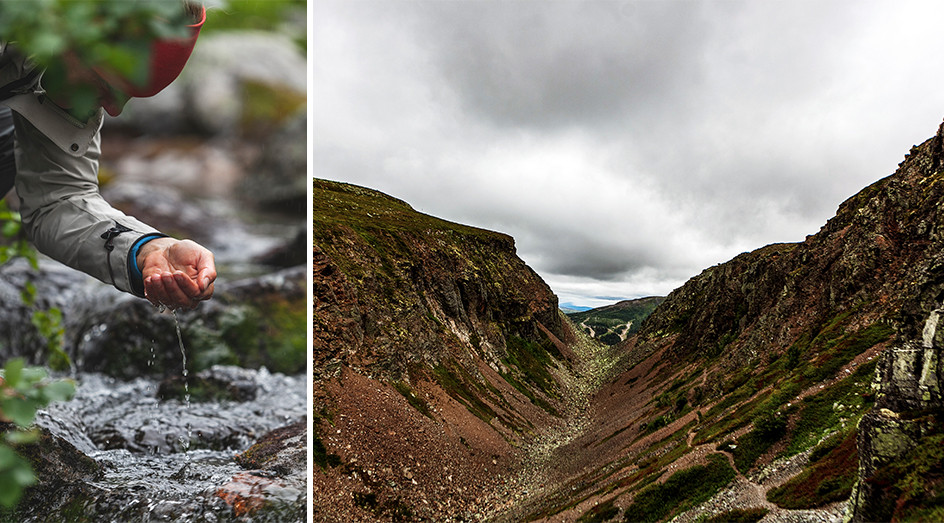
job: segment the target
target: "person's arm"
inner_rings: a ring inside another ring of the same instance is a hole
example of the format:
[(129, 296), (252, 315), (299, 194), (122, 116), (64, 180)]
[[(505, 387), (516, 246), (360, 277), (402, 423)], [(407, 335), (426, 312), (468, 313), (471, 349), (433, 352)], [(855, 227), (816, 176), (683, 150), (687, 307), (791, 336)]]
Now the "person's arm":
[(166, 238), (155, 229), (111, 207), (100, 197), (97, 179), (100, 137), (96, 128), (88, 143), (81, 146), (82, 154), (71, 153), (55, 143), (23, 116), (14, 112), (17, 193), (21, 201), (20, 211), (28, 235), (41, 252), (65, 264), (88, 274), (119, 289), (173, 308), (194, 306), (198, 301), (211, 297), (216, 274), (212, 254), (194, 242)]

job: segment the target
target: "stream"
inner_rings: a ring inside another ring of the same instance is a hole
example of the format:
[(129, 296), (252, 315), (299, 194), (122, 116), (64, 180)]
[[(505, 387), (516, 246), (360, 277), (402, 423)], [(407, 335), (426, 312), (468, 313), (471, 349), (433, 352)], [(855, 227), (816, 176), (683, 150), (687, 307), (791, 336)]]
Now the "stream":
[[(234, 367), (213, 367), (212, 372), (241, 381), (242, 390), (255, 392), (255, 398), (250, 401), (217, 401), (188, 403), (176, 399), (162, 400), (158, 398), (159, 382), (148, 377), (122, 381), (95, 373), (78, 373), (76, 397), (69, 402), (54, 404), (38, 415), (37, 424), (73, 444), (76, 448), (103, 465), (104, 476), (89, 483), (100, 493), (87, 503), (108, 507), (107, 515), (115, 520), (151, 521), (169, 519), (176, 521), (223, 521), (233, 511), (216, 494), (217, 490), (243, 469), (233, 461), (234, 454), (246, 449), (256, 438), (271, 430), (305, 418), (306, 409), (305, 376), (290, 376)], [(285, 501), (290, 504), (305, 493), (304, 482), (284, 491)], [(122, 507), (116, 514), (110, 506)]]
[[(77, 392), (71, 401), (52, 404), (35, 417), (44, 435), (30, 458), (39, 483), (26, 491), (15, 514), (0, 511), (0, 521), (305, 521), (307, 501), (306, 431), (308, 299), (306, 286), (311, 243), (305, 241), (308, 202), (306, 81), (305, 51), (285, 28), (244, 31), (224, 26), (218, 32), (205, 32), (181, 76), (158, 96), (133, 100), (118, 119), (107, 118), (103, 128), (98, 185), (107, 203), (173, 237), (191, 239), (213, 251), (218, 272), (214, 296), (192, 311), (162, 312), (146, 302), (40, 256), (38, 272), (20, 258), (0, 265), (0, 363), (22, 356), (30, 366), (50, 363), (49, 343), (32, 322), (35, 311), (57, 309), (62, 313), (62, 349), (71, 361), (71, 369), (52, 376), (74, 380)], [(28, 285), (35, 286), (35, 304), (25, 304), (20, 292)], [(6, 199), (15, 208), (17, 198)]]

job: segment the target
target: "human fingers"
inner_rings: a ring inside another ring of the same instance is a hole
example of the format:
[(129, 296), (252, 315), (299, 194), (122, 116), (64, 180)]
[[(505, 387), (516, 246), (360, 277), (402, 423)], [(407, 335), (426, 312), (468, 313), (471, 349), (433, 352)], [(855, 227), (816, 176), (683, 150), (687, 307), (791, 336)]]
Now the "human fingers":
[(160, 306), (168, 301), (168, 297), (164, 289), (160, 272), (152, 274), (144, 278), (144, 294), (146, 299), (155, 306)]
[(214, 288), (214, 282), (216, 278), (216, 274), (215, 269), (209, 268), (204, 268), (199, 273), (197, 277), (197, 282), (200, 286), (200, 294), (199, 299), (206, 300), (213, 296)]
[(155, 297), (159, 300), (159, 304), (164, 305), (173, 309), (185, 307), (188, 308), (193, 308), (193, 302), (190, 297), (180, 287), (177, 280), (177, 276), (168, 272), (164, 272), (158, 276), (152, 276), (151, 279)]
[(173, 274), (174, 282), (179, 290), (188, 298), (194, 298), (200, 294), (202, 290), (198, 282), (188, 276), (181, 271), (177, 271)]

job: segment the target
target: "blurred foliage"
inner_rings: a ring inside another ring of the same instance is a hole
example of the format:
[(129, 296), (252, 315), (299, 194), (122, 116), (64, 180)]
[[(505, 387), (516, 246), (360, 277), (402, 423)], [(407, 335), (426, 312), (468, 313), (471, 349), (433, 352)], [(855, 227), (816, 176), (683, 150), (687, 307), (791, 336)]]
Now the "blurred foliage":
[(204, 2), (208, 10), (207, 20), (201, 33), (232, 30), (244, 30), (248, 29), (270, 31), (288, 34), (304, 52), (307, 46), (307, 0), (208, 0)]
[(38, 439), (38, 431), (31, 427), (37, 411), (52, 402), (69, 400), (74, 394), (74, 384), (68, 380), (49, 380), (44, 369), (36, 367), (26, 367), (23, 358), (15, 358), (6, 363), (0, 383), (0, 420), (14, 423), (15, 429), (4, 433), (0, 443), (0, 506), (11, 507), (17, 502), (22, 493), (22, 489), (34, 483), (36, 479), (28, 462), (15, 452), (11, 447), (34, 442)]
[(260, 136), (266, 136), (276, 131), (289, 118), (297, 114), (300, 109), (304, 107), (307, 100), (306, 94), (290, 89), (247, 79), (244, 83), (244, 89), (243, 112), (241, 118), (241, 127), (245, 133)]
[[(43, 87), (54, 95), (55, 101), (81, 120), (100, 106), (98, 88), (76, 80), (83, 70), (107, 71), (138, 85), (144, 85), (148, 80), (151, 42), (155, 39), (179, 38), (187, 36), (188, 19), (181, 1), (162, 0), (88, 1), (60, 0), (0, 1), (0, 41), (11, 43), (44, 71)], [(304, 53), (307, 47), (307, 0), (208, 0), (202, 3), (208, 8), (208, 17), (200, 33), (242, 29), (252, 29), (277, 32), (288, 35)]]
[[(50, 366), (56, 370), (68, 370), (72, 363), (64, 348), (64, 330), (62, 326), (62, 314), (58, 308), (43, 309), (38, 306), (36, 289), (32, 281), (27, 281), (21, 291), (21, 299), (24, 305), (33, 309), (31, 322), (47, 342), (47, 354)], [(16, 258), (26, 259), (33, 270), (38, 271), (38, 254), (26, 237), (19, 213), (10, 210), (4, 200), (0, 200), (0, 232), (3, 240), (0, 244), (0, 266)]]
[(95, 87), (75, 82), (74, 77), (78, 69), (95, 67), (113, 72), (136, 84), (146, 84), (149, 71), (150, 42), (156, 39), (178, 38), (187, 36), (188, 19), (181, 2), (160, 0), (112, 1), (32, 0), (28, 2), (0, 2), (0, 34), (3, 40), (13, 44), (39, 67), (46, 70), (43, 77), (43, 88), (69, 99), (57, 99), (57, 103), (68, 107), (74, 115), (86, 115), (97, 108), (98, 93)]
[[(11, 507), (19, 498), (23, 488), (34, 483), (35, 478), (28, 463), (9, 446), (35, 441), (37, 434), (35, 430), (26, 430), (32, 423), (37, 410), (46, 406), (51, 402), (69, 399), (74, 393), (74, 384), (68, 380), (49, 381), (45, 370), (37, 367), (26, 367), (23, 359), (17, 358), (7, 362), (0, 380), (0, 421), (15, 423), (16, 429), (5, 433), (0, 441), (0, 506)], [(21, 298), (24, 304), (34, 309), (30, 320), (47, 342), (49, 361), (52, 368), (67, 369), (72, 364), (63, 348), (63, 332), (61, 312), (56, 307), (47, 310), (36, 308), (36, 287), (28, 280), (21, 292)], [(0, 221), (3, 241), (0, 245), (0, 265), (16, 258), (25, 258), (34, 270), (38, 270), (38, 254), (25, 237), (19, 214), (10, 210), (4, 201), (0, 199)]]

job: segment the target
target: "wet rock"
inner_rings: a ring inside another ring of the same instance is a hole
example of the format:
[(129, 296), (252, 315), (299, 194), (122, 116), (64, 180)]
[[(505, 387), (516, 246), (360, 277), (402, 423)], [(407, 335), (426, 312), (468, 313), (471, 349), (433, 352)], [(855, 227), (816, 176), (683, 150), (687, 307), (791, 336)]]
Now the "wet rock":
[[(128, 295), (106, 292), (83, 303), (74, 303), (66, 319), (66, 346), (79, 369), (128, 379), (142, 375), (181, 375), (183, 362), (182, 350), (186, 353), (188, 370), (193, 373), (220, 364), (254, 368), (266, 367), (272, 371), (293, 374), (305, 372), (307, 306), (305, 298), (305, 267), (298, 267), (270, 275), (229, 283), (220, 283), (213, 299), (198, 306), (197, 310), (161, 313), (146, 301)], [(181, 337), (176, 336), (179, 326)]]
[[(37, 482), (25, 490), (16, 509), (10, 513), (0, 513), (0, 517), (7, 517), (13, 520), (25, 521), (37, 517), (44, 517), (58, 510), (66, 510), (85, 499), (90, 499), (101, 490), (88, 483), (103, 477), (103, 467), (96, 461), (75, 448), (71, 443), (41, 427), (38, 442), (14, 446), (17, 453), (28, 461), (36, 477)], [(0, 423), (0, 434), (13, 429), (13, 425), (9, 423)]]
[[(153, 191), (160, 196), (160, 190), (169, 189), (188, 198), (223, 198), (232, 196), (235, 187), (245, 175), (245, 166), (256, 156), (255, 149), (245, 142), (215, 142), (196, 137), (168, 138), (126, 142), (116, 139), (109, 156), (104, 160), (109, 177), (103, 185), (103, 194), (113, 205), (120, 196), (137, 204), (150, 204), (138, 201), (151, 193), (125, 195), (121, 191), (128, 192), (122, 186), (128, 184), (144, 187), (138, 191)], [(200, 206), (203, 212), (211, 211)], [(102, 138), (108, 140), (110, 135)]]
[[(102, 467), (93, 459), (87, 456), (66, 440), (51, 433), (48, 429), (39, 428), (39, 439), (35, 442), (27, 444), (15, 445), (15, 450), (29, 462), (40, 483), (71, 483), (96, 479), (102, 477)], [(13, 424), (0, 422), (0, 433), (6, 433), (14, 428)]]
[(255, 427), (250, 423), (239, 423), (227, 416), (217, 416), (205, 410), (196, 411), (188, 410), (172, 417), (160, 414), (155, 415), (146, 411), (139, 413), (128, 413), (120, 409), (114, 409), (112, 418), (100, 426), (90, 430), (90, 436), (99, 448), (108, 450), (119, 449), (126, 449), (133, 452), (146, 452), (164, 454), (199, 449), (221, 450), (242, 448), (256, 436)]
[(261, 435), (289, 421), (297, 419), (305, 404), (303, 378), (272, 374), (265, 370), (254, 371), (242, 369), (215, 369), (216, 373), (240, 377), (234, 381), (252, 382), (256, 394), (252, 400), (241, 402), (226, 400), (187, 403), (186, 399), (156, 398), (157, 383), (143, 377), (130, 381), (120, 381), (100, 375), (82, 375), (75, 400), (49, 407), (50, 415), (64, 422), (60, 425), (71, 429), (66, 437), (94, 453), (102, 449), (127, 451), (137, 455), (162, 456), (201, 449), (234, 451), (246, 449)]
[(247, 200), (264, 209), (297, 216), (307, 215), (308, 190), (306, 137), (307, 121), (305, 113), (300, 112), (277, 127), (274, 133), (265, 140), (259, 159), (248, 171), (252, 174), (244, 178), (240, 188), (240, 194)]
[(182, 360), (175, 333), (176, 323), (172, 314), (161, 314), (148, 302), (129, 295), (118, 295), (102, 292), (101, 301), (79, 302), (65, 318), (67, 348), (77, 368), (89, 372), (102, 372), (112, 376), (127, 378), (161, 372), (180, 372)]
[(261, 264), (271, 266), (287, 268), (306, 264), (308, 259), (309, 254), (310, 242), (308, 241), (306, 229), (300, 227), (293, 238), (270, 250), (256, 257), (256, 261)]
[(209, 401), (220, 401), (224, 400), (241, 402), (250, 401), (256, 398), (260, 385), (256, 382), (257, 373), (239, 367), (216, 365), (208, 369), (200, 372), (193, 376), (167, 376), (161, 383), (158, 389), (158, 396), (163, 399), (170, 398), (184, 399), (188, 395), (190, 401), (196, 402)]
[(307, 509), (303, 483), (295, 482), (291, 483), (276, 477), (272, 477), (256, 472), (246, 472), (235, 475), (228, 483), (223, 485), (216, 491), (216, 495), (230, 506), (237, 517), (244, 518), (248, 517), (252, 521), (305, 521)]
[[(74, 300), (82, 300), (99, 285), (97, 281), (88, 276), (53, 262), (40, 261), (40, 271), (35, 271), (22, 258), (10, 262), (0, 267), (0, 308), (3, 312), (0, 316), (0, 362), (15, 357), (25, 357), (29, 364), (38, 365), (46, 364), (48, 360), (47, 341), (32, 322), (32, 316), (37, 311), (45, 311), (55, 307), (64, 312)], [(25, 304), (21, 295), (28, 281), (36, 287), (36, 299), (33, 305)]]
[(307, 422), (300, 422), (271, 431), (247, 450), (236, 457), (237, 463), (251, 471), (237, 474), (217, 490), (216, 495), (231, 505), (236, 515), (256, 517), (263, 515), (283, 514), (289, 516), (297, 515), (302, 518), (306, 512), (307, 496), (305, 495), (307, 467)]
[(204, 244), (222, 224), (222, 219), (213, 215), (204, 207), (187, 203), (180, 192), (166, 186), (157, 186), (131, 182), (123, 182), (111, 186), (105, 192), (106, 197), (113, 206), (169, 235), (180, 238), (190, 238)]
[(276, 429), (264, 436), (256, 443), (247, 450), (236, 457), (237, 463), (248, 469), (259, 469), (269, 471), (283, 475), (306, 470), (307, 442), (307, 424), (303, 422)]

